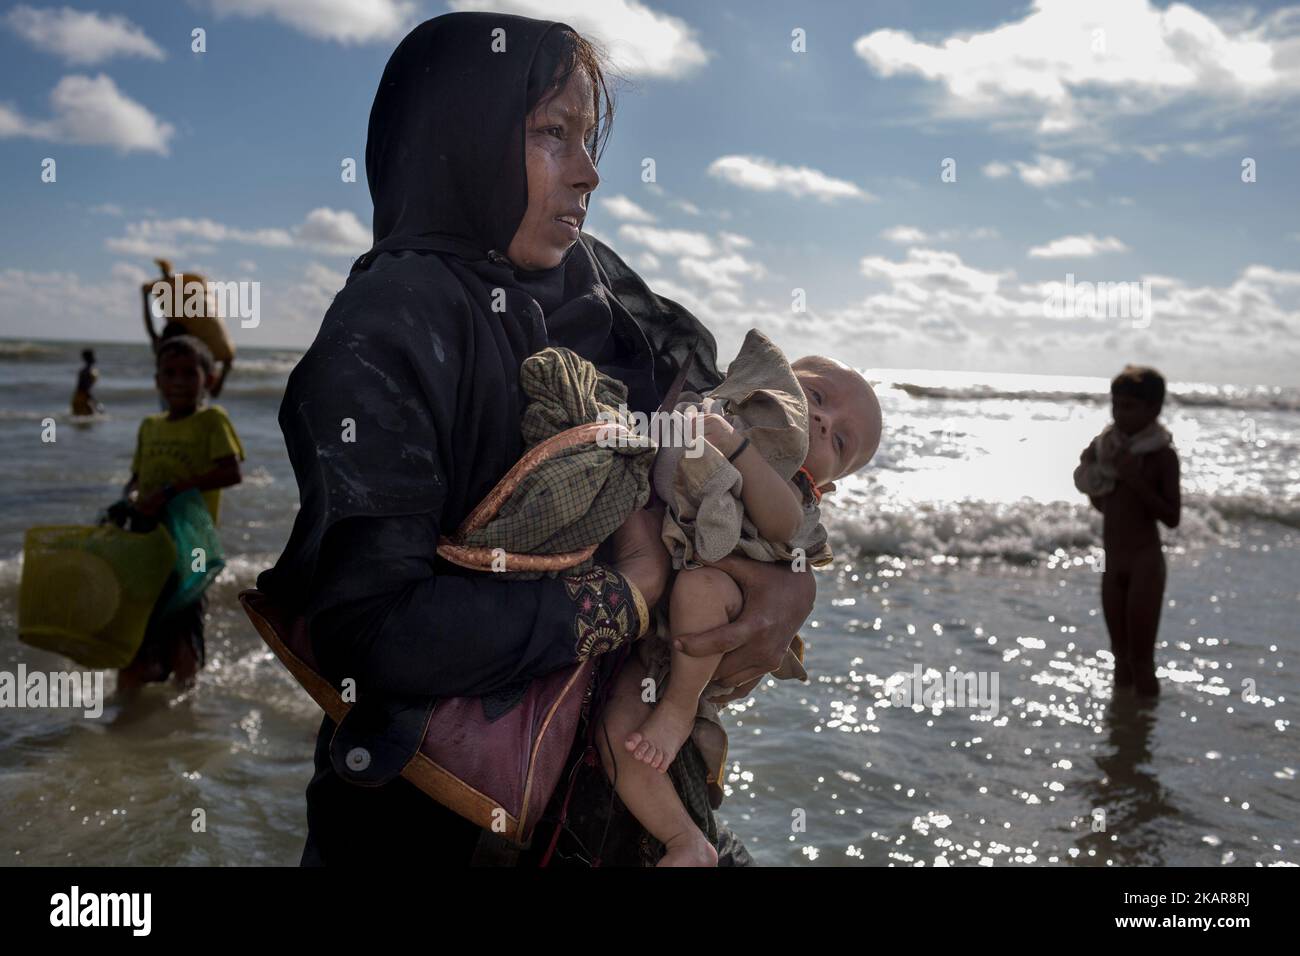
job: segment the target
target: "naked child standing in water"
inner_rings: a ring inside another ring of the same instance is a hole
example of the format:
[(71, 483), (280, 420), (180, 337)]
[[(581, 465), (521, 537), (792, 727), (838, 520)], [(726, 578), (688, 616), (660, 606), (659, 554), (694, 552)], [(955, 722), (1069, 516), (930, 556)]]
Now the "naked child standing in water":
[(1083, 452), (1074, 475), (1075, 485), (1103, 515), (1104, 570), (1102, 581), (1103, 611), (1115, 660), (1115, 688), (1132, 688), (1140, 695), (1154, 697), (1160, 693), (1153, 658), (1166, 581), (1166, 567), (1157, 522), (1174, 529), (1180, 521), (1179, 460), (1168, 431), (1157, 422), (1165, 395), (1165, 380), (1155, 369), (1129, 365), (1111, 382), (1113, 422)]

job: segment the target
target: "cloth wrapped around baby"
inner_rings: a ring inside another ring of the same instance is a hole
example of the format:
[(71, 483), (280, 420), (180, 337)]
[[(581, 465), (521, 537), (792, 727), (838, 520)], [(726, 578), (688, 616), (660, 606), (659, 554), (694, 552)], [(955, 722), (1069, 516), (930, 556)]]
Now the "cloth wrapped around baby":
[(1153, 422), (1145, 428), (1131, 436), (1127, 436), (1113, 425), (1108, 425), (1092, 442), (1096, 460), (1080, 463), (1074, 472), (1074, 484), (1078, 490), (1092, 497), (1101, 497), (1109, 494), (1115, 489), (1117, 474), (1115, 461), (1121, 452), (1126, 451), (1134, 455), (1144, 455), (1172, 445), (1171, 434), (1159, 423)]
[[(833, 560), (815, 498), (805, 494), (802, 524), (791, 542), (774, 542), (763, 539), (743, 510), (741, 473), (723, 454), (700, 437), (701, 454), (683, 447), (661, 447), (651, 477), (656, 492), (666, 505), (662, 536), (676, 569), (691, 569), (733, 554), (764, 561), (792, 563), (801, 559), (809, 566), (821, 567)], [(689, 391), (681, 393), (676, 412), (718, 413), (743, 435), (780, 476), (790, 481), (806, 461), (809, 444), (809, 416), (807, 401), (793, 369), (775, 344), (758, 330), (749, 331), (723, 382), (704, 396)], [(720, 805), (728, 741), (718, 707), (707, 700), (735, 690), (713, 682), (701, 697), (692, 736), (709, 769), (710, 802), (715, 809)], [(669, 621), (662, 609), (655, 615), (654, 634), (637, 643), (638, 657), (661, 694), (670, 676), (671, 654)], [(770, 676), (807, 681), (802, 640), (796, 636), (781, 665)]]

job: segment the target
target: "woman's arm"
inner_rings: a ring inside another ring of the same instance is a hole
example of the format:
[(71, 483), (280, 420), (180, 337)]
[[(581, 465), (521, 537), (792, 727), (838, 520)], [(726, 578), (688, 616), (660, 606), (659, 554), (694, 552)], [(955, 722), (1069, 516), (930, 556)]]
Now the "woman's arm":
[(327, 533), (314, 580), (316, 597), (309, 611), (312, 640), (324, 674), (336, 682), (352, 676), (361, 692), (371, 689), (394, 696), (479, 696), (522, 679), (536, 677), (635, 640), (648, 627), (648, 615), (628, 579), (613, 568), (598, 566), (585, 573), (533, 580), (507, 580), (485, 575), (439, 574), (434, 561), (439, 529), (432, 515), (345, 519)]
[(156, 353), (159, 343), (159, 337), (157, 332), (154, 327), (150, 306), (151, 289), (145, 287), (142, 291), (143, 305), (143, 318), (145, 327), (151, 343), (152, 348)]

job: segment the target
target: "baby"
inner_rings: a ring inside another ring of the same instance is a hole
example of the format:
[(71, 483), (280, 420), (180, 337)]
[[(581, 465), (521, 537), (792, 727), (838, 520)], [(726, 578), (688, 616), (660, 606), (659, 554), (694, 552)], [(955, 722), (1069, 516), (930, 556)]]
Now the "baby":
[[(616, 680), (604, 718), (607, 735), (598, 734), (604, 766), (624, 804), (667, 849), (660, 866), (715, 866), (718, 855), (678, 798), (667, 771), (687, 737), (693, 737), (709, 768), (710, 802), (718, 806), (727, 744), (717, 707), (708, 701), (734, 690), (711, 682), (722, 656), (691, 656), (671, 648), (671, 637), (707, 631), (736, 619), (742, 608), (742, 592), (721, 569), (703, 564), (733, 554), (763, 560), (788, 562), (797, 570), (828, 563), (831, 559), (817, 505), (823, 493), (834, 490), (834, 481), (861, 469), (873, 457), (881, 438), (881, 411), (873, 389), (857, 372), (833, 359), (810, 355), (790, 365), (765, 335), (753, 329), (722, 383), (704, 398), (685, 392), (676, 410), (697, 417), (705, 448), (662, 448), (655, 466), (654, 486), (667, 505), (663, 536), (679, 570), (669, 598), (667, 623), (660, 617), (656, 634), (640, 642)], [(806, 679), (798, 637), (774, 677)]]

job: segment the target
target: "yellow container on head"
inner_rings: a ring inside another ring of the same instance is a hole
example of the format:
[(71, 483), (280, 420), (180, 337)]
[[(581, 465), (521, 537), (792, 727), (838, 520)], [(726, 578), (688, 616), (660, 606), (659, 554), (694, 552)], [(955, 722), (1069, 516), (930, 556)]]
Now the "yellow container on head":
[(215, 298), (205, 277), (191, 273), (172, 274), (170, 263), (165, 260), (156, 260), (164, 274), (143, 284), (144, 293), (157, 301), (156, 316), (164, 322), (174, 321), (184, 326), (187, 332), (204, 342), (217, 362), (233, 361), (235, 347), (225, 323), (218, 314)]

